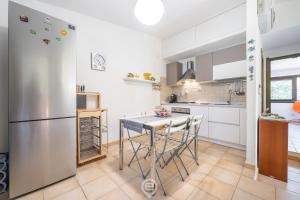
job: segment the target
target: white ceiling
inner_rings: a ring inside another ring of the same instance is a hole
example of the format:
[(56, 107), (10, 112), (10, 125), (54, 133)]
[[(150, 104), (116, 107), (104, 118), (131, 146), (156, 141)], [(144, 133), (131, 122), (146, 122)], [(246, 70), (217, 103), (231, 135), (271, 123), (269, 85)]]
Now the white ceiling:
[(157, 24), (153, 26), (146, 26), (139, 23), (134, 15), (134, 7), (137, 0), (39, 0), (39, 1), (65, 8), (71, 10), (103, 20), (137, 30), (151, 34), (161, 38), (165, 38), (192, 27), (205, 21), (217, 15), (243, 4), (247, 0), (163, 0), (165, 7), (165, 13), (162, 20)]

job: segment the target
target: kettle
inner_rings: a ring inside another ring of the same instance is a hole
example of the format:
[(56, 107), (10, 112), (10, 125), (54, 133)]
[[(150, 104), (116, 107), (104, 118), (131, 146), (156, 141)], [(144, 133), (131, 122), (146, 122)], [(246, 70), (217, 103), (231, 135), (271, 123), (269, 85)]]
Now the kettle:
[(169, 97), (169, 103), (176, 103), (177, 101), (177, 95), (175, 94), (171, 94)]

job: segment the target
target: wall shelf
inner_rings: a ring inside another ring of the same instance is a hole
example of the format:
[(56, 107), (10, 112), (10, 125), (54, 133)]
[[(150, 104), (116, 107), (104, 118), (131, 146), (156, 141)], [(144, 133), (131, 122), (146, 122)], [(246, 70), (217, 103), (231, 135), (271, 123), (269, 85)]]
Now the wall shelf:
[(138, 82), (142, 83), (155, 84), (159, 84), (159, 82), (155, 81), (141, 79), (133, 78), (124, 78), (124, 81)]

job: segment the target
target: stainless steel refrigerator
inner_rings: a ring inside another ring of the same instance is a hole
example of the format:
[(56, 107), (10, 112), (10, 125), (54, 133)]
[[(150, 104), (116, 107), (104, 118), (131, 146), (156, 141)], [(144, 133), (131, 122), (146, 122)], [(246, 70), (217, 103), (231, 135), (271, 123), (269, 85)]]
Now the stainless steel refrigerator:
[(9, 155), (10, 159), (9, 170), (9, 189), (10, 199), (38, 189), (76, 174), (76, 169), (76, 57), (76, 31), (73, 25), (35, 10), (29, 8), (10, 1), (9, 6)]

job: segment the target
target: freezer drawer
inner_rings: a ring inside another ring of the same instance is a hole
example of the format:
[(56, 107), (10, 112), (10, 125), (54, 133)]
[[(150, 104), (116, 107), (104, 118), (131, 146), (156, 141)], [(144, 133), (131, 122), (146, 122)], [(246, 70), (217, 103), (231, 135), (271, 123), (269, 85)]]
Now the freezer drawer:
[(48, 120), (27, 122), (15, 123), (10, 123), (9, 141), (10, 145), (10, 166), (9, 164), (10, 175), (9, 182), (10, 186), (9, 193), (11, 198), (21, 195), (74, 175), (76, 172), (76, 118), (64, 118), (66, 119)]

